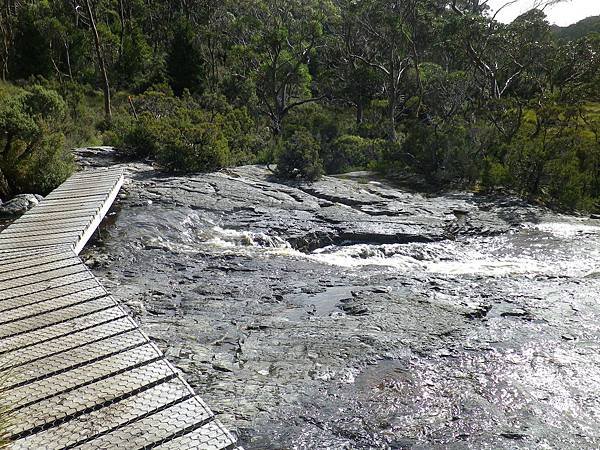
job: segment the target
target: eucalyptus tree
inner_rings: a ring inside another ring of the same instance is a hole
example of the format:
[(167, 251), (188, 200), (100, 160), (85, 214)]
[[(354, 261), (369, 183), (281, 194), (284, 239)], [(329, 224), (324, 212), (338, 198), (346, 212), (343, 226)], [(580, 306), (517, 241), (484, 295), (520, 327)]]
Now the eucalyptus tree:
[(336, 14), (335, 6), (328, 0), (247, 0), (232, 7), (230, 37), (232, 44), (230, 56), (235, 76), (242, 82), (250, 82), (255, 92), (259, 112), (268, 118), (272, 132), (276, 137), (281, 133), (283, 121), (290, 111), (299, 106), (324, 99), (325, 95), (315, 92), (312, 75), (309, 68), (312, 59), (324, 44), (328, 24)]
[(340, 13), (339, 19), (332, 23), (332, 34), (327, 36), (327, 45), (319, 54), (318, 68), (319, 72), (319, 86), (329, 94), (333, 102), (354, 108), (356, 112), (356, 124), (360, 126), (364, 121), (365, 111), (373, 100), (384, 93), (384, 81), (380, 71), (353, 57), (350, 49), (354, 48), (357, 32), (354, 21), (350, 17), (348, 9), (350, 3), (337, 1)]
[[(434, 16), (443, 12), (443, 3), (435, 0), (336, 0), (342, 12), (342, 23), (338, 34), (345, 48), (347, 57), (379, 73), (383, 80), (382, 89), (387, 105), (388, 138), (392, 141), (397, 141), (397, 124), (400, 114), (406, 111), (406, 104), (413, 94), (417, 94), (417, 102), (413, 112), (418, 117), (422, 95), (422, 86), (418, 68), (429, 40), (428, 36), (434, 27), (431, 21)], [(407, 92), (403, 87), (411, 70), (417, 87), (417, 92)]]

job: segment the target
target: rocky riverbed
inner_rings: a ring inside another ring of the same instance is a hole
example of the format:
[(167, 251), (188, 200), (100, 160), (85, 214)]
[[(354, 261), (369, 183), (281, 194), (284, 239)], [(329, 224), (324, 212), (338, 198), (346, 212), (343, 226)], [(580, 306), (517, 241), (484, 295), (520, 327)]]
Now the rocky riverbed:
[(313, 184), (280, 184), (265, 167), (252, 166), (186, 177), (165, 177), (145, 164), (124, 164), (129, 180), (94, 244), (82, 255), (98, 277), (120, 299), (228, 427), (237, 432), (246, 449), (401, 449), (405, 448), (576, 449), (600, 447), (600, 287), (600, 221), (559, 215), (514, 199), (481, 197), (466, 193), (425, 195), (398, 188), (364, 173), (328, 178)]

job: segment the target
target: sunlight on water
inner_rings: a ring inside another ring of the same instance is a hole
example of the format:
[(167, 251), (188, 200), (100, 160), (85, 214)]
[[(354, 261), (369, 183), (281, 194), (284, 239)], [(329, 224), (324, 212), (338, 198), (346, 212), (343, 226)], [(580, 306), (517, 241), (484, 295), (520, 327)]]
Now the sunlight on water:
[(600, 235), (600, 227), (598, 226), (586, 224), (579, 222), (572, 223), (566, 222), (546, 222), (548, 223), (536, 224), (527, 224), (523, 226), (526, 228), (533, 229), (552, 234), (558, 237), (565, 238), (572, 238), (577, 236), (590, 235)]
[(355, 245), (344, 247), (330, 247), (321, 249), (309, 257), (331, 264), (346, 267), (380, 266), (398, 270), (413, 271), (427, 271), (432, 273), (453, 274), (475, 274), (487, 276), (503, 276), (513, 274), (529, 275), (584, 276), (600, 271), (600, 227), (586, 224), (560, 223), (528, 224), (518, 231), (497, 237), (479, 237), (462, 240), (423, 244), (387, 245)]
[(271, 248), (286, 249), (291, 249), (291, 245), (285, 240), (275, 236), (269, 236), (263, 233), (255, 233), (223, 229), (220, 227), (214, 227), (208, 231), (208, 238), (205, 242), (210, 245), (224, 248), (253, 247), (269, 249)]
[(194, 246), (217, 248), (224, 252), (252, 256), (276, 256), (308, 259), (315, 262), (346, 268), (363, 268), (372, 267), (392, 271), (437, 273), (441, 274), (494, 276), (525, 275), (582, 276), (600, 274), (600, 227), (579, 221), (551, 222), (539, 224), (526, 224), (516, 231), (498, 237), (479, 237), (430, 243), (373, 245), (363, 244), (324, 247), (308, 254), (297, 251), (284, 239), (262, 233), (225, 229), (210, 223), (199, 224), (197, 218), (192, 218), (184, 224), (186, 241)]

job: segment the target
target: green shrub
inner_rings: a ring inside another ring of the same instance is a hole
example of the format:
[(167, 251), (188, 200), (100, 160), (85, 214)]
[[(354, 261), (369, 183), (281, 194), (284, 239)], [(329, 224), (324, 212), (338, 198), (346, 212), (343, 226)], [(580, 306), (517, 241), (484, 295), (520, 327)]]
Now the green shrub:
[(505, 187), (511, 185), (512, 181), (508, 168), (506, 166), (490, 157), (485, 159), (481, 177), (481, 183), (486, 188)]
[(347, 172), (351, 170), (364, 169), (377, 164), (380, 160), (385, 149), (388, 145), (387, 141), (380, 139), (369, 139), (354, 135), (342, 135), (330, 144), (324, 152), (324, 164), (327, 173), (340, 173)]
[(60, 133), (48, 133), (43, 136), (40, 141), (37, 149), (26, 161), (23, 166), (22, 179), (21, 186), (23, 191), (46, 194), (50, 192), (66, 180), (72, 174), (74, 166), (74, 159), (72, 153), (65, 148), (65, 137)]
[(548, 173), (548, 196), (562, 206), (574, 209), (581, 207), (585, 202), (586, 195), (585, 190), (586, 178), (585, 173), (581, 172), (577, 159), (573, 157), (568, 157), (565, 159), (559, 159), (548, 162), (545, 169)]
[(246, 108), (237, 108), (229, 110), (226, 114), (218, 118), (230, 149), (231, 157), (231, 163), (237, 165), (255, 163), (261, 150), (269, 145), (270, 134), (265, 127), (261, 133), (257, 128), (256, 123)]
[(98, 127), (105, 119), (103, 107), (103, 97), (101, 92), (91, 89), (86, 89), (77, 83), (67, 82), (56, 87), (66, 102), (68, 119), (63, 125), (62, 130), (65, 135), (67, 148), (71, 148), (96, 145), (102, 144)]
[(121, 138), (120, 148), (127, 156), (139, 158), (156, 157), (160, 144), (161, 138), (157, 120), (145, 113), (137, 120), (130, 121), (125, 124), (127, 128)]
[(481, 161), (474, 154), (474, 145), (470, 138), (468, 128), (458, 121), (440, 125), (418, 122), (409, 123), (406, 127), (407, 138), (402, 145), (401, 159), (417, 173), (421, 174), (430, 182), (436, 185), (455, 181), (470, 182), (477, 180), (481, 172)]
[(4, 149), (0, 156), (0, 197), (7, 197), (24, 191), (46, 194), (65, 180), (75, 168), (72, 155), (65, 147), (65, 138), (62, 132), (63, 123), (66, 119), (66, 104), (58, 92), (36, 85), (26, 90), (0, 89), (0, 148)]
[(128, 157), (142, 158), (149, 157), (155, 159), (160, 166), (169, 171), (176, 172), (190, 172), (216, 170), (230, 164), (243, 164), (256, 162), (261, 149), (265, 147), (268, 140), (266, 134), (258, 132), (256, 124), (246, 108), (233, 108), (222, 95), (204, 96), (198, 101), (186, 93), (180, 98), (175, 98), (171, 92), (150, 91), (134, 99), (134, 106), (138, 114), (137, 120), (130, 115), (120, 115), (115, 118), (112, 128), (105, 135), (106, 142), (117, 147), (122, 154)]
[(219, 169), (227, 165), (229, 161), (229, 150), (227, 142), (220, 128), (214, 124), (206, 123), (188, 124), (180, 129), (167, 125), (163, 126), (156, 157), (158, 162), (162, 167), (171, 172), (190, 172), (211, 171)]
[(319, 144), (310, 132), (299, 129), (285, 141), (280, 155), (278, 159), (277, 171), (279, 176), (289, 179), (293, 179), (316, 180), (323, 174), (323, 165), (319, 155)]

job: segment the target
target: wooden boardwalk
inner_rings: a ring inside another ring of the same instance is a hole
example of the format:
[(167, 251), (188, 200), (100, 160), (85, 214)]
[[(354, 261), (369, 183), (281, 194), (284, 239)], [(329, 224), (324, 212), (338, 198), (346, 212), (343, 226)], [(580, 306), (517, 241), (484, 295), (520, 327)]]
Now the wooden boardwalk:
[(0, 234), (0, 401), (8, 408), (12, 449), (232, 449), (236, 447), (235, 440), (156, 347), (101, 285), (77, 256), (106, 214), (123, 183), (123, 174), (117, 170), (97, 169), (75, 175)]

